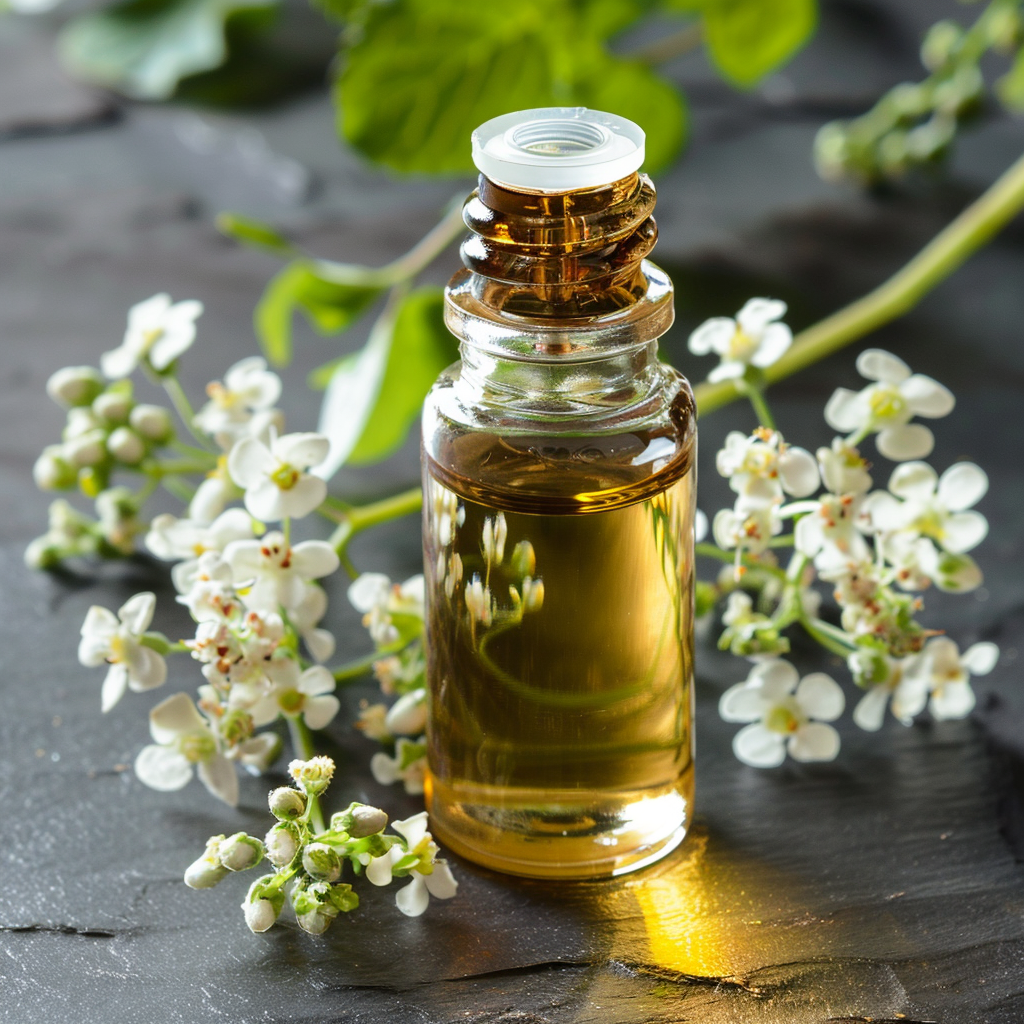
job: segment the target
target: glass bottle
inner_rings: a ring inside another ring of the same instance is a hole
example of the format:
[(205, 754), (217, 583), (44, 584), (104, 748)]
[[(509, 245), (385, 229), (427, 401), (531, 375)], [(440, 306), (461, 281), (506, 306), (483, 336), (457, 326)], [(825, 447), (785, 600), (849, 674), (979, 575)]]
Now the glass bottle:
[(473, 133), (474, 159), (482, 173), (463, 215), (473, 234), (461, 247), (463, 264), (446, 291), (446, 324), (460, 340), (462, 358), (440, 377), (425, 403), (423, 423), (424, 526), (429, 696), (427, 802), (434, 831), (454, 852), (502, 872), (547, 878), (584, 878), (626, 872), (658, 859), (681, 842), (693, 812), (692, 642), (695, 415), (691, 389), (680, 373), (657, 361), (657, 340), (673, 322), (672, 285), (665, 274), (645, 259), (655, 243), (654, 187), (638, 169), (643, 160), (643, 132), (625, 119), (580, 108), (545, 108), (497, 117)]

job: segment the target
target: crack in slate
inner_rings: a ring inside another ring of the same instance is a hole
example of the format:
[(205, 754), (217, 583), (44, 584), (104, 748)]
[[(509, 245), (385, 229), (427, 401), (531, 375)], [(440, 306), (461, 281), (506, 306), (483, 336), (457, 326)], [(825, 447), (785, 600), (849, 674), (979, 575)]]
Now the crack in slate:
[(57, 924), (34, 923), (23, 925), (0, 925), (0, 932), (15, 933), (23, 933), (73, 935), (94, 938), (113, 938), (117, 936), (118, 932), (108, 929), (87, 927), (83, 928), (70, 925)]

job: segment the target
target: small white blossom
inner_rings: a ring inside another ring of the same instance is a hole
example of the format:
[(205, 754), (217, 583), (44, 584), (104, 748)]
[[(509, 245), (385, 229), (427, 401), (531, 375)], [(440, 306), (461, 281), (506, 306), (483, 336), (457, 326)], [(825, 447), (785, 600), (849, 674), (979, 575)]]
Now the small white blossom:
[(412, 577), (400, 585), (392, 584), (390, 578), (381, 573), (363, 573), (348, 588), (348, 600), (359, 611), (364, 613), (363, 623), (369, 631), (372, 639), (380, 648), (399, 641), (401, 634), (393, 619), (394, 615), (423, 620), (425, 613), (425, 583), (422, 574)]
[(322, 663), (331, 658), (335, 651), (336, 643), (333, 634), (327, 630), (318, 626), (327, 609), (327, 597), (323, 588), (314, 583), (306, 583), (302, 596), (298, 603), (289, 608), (289, 616), (292, 624), (304, 642), (310, 654), (315, 661)]
[(876, 349), (867, 349), (859, 355), (856, 364), (859, 373), (874, 383), (856, 393), (842, 387), (835, 391), (825, 408), (825, 420), (833, 429), (863, 436), (872, 432), (878, 432), (876, 443), (880, 452), (894, 461), (923, 458), (931, 452), (935, 441), (931, 430), (923, 425), (908, 422), (916, 415), (932, 418), (947, 416), (955, 406), (954, 396), (942, 385), (926, 375), (913, 374), (904, 362), (890, 353)]
[(110, 545), (123, 554), (132, 554), (135, 549), (135, 539), (145, 528), (137, 517), (138, 507), (135, 495), (127, 487), (119, 486), (106, 489), (97, 495), (95, 502), (99, 526), (104, 538)]
[(82, 626), (78, 655), (81, 664), (92, 667), (108, 662), (110, 666), (102, 687), (101, 699), (103, 712), (109, 711), (121, 698), (127, 688), (140, 692), (160, 686), (166, 681), (167, 667), (164, 658), (142, 643), (143, 635), (152, 621), (156, 599), (153, 593), (146, 592), (134, 596), (119, 609), (116, 617), (107, 609), (95, 605), (90, 608)]
[(172, 438), (174, 433), (173, 423), (170, 414), (165, 408), (150, 404), (139, 404), (131, 410), (129, 418), (130, 427), (147, 440), (158, 445), (164, 444)]
[(47, 393), (55, 402), (66, 407), (74, 407), (88, 405), (103, 391), (105, 381), (98, 371), (88, 366), (72, 366), (59, 369), (48, 379), (46, 386)]
[(806, 450), (786, 444), (779, 432), (765, 428), (757, 428), (750, 437), (737, 431), (730, 432), (716, 458), (716, 467), (720, 475), (729, 478), (731, 489), (743, 498), (747, 507), (759, 504), (772, 504), (781, 501), (783, 491), (800, 499), (814, 493), (819, 485), (818, 469), (814, 459)]
[(399, 698), (386, 714), (384, 724), (387, 733), (393, 736), (403, 735), (409, 736), (422, 734), (426, 726), (427, 716), (427, 706), (426, 689), (418, 688)]
[(289, 612), (300, 604), (306, 596), (306, 586), (309, 581), (329, 575), (338, 569), (340, 561), (335, 549), (327, 542), (315, 540), (304, 541), (292, 547), (287, 545), (282, 533), (275, 531), (266, 534), (259, 540), (248, 539), (232, 541), (224, 550), (224, 559), (231, 567), (236, 581), (247, 583), (247, 589), (242, 590), (243, 600), (247, 607), (259, 611), (276, 611), (282, 606)]
[(823, 483), (826, 489), (836, 495), (849, 494), (858, 495), (867, 493), (873, 484), (867, 461), (860, 455), (859, 450), (840, 437), (835, 437), (830, 448), (820, 447), (816, 453)]
[[(406, 839), (405, 850), (397, 843), (385, 854), (370, 861), (366, 869), (367, 880), (378, 886), (390, 884), (396, 870), (411, 874), (412, 881), (396, 894), (396, 904), (403, 914), (413, 917), (421, 915), (427, 908), (430, 895), (442, 900), (455, 896), (458, 883), (454, 878), (446, 861), (437, 859), (438, 848), (427, 828), (427, 813), (421, 812), (408, 819), (392, 822), (392, 828)], [(409, 871), (408, 865), (412, 858), (416, 858)]]
[(191, 346), (196, 334), (195, 321), (203, 311), (203, 304), (192, 299), (172, 304), (169, 295), (161, 293), (132, 307), (129, 311), (127, 329), (121, 347), (107, 352), (101, 358), (101, 366), (105, 375), (112, 379), (127, 377), (141, 362), (146, 361), (158, 372), (166, 369)]
[(337, 685), (331, 673), (321, 666), (314, 666), (302, 671), (297, 663), (290, 659), (281, 659), (275, 666), (275, 688), (250, 709), (256, 727), (273, 722), (280, 714), (289, 717), (302, 717), (309, 728), (316, 730), (324, 728), (336, 715), (340, 708), (340, 701), (332, 694)]
[(920, 655), (921, 667), (930, 692), (928, 708), (934, 720), (960, 719), (966, 717), (975, 706), (976, 698), (970, 683), (971, 676), (988, 674), (996, 666), (1000, 650), (995, 643), (983, 642), (974, 644), (961, 655), (955, 642), (945, 637), (936, 637), (926, 643)]
[(228, 456), (228, 468), (231, 478), (245, 490), (244, 500), (246, 507), (253, 516), (262, 521), (276, 521), (286, 518), (300, 518), (312, 512), (327, 496), (327, 486), (323, 479), (305, 471), (325, 460), (331, 443), (323, 435), (312, 433), (296, 433), (279, 437), (271, 436), (269, 447), (257, 438), (246, 437), (236, 443)]
[(423, 793), (426, 764), (422, 741), (413, 741), (401, 736), (396, 743), (395, 756), (391, 757), (382, 751), (374, 754), (370, 762), (371, 773), (380, 785), (389, 785), (401, 780), (407, 793), (414, 796)]
[(696, 509), (694, 521), (694, 536), (695, 542), (699, 543), (704, 540), (708, 533), (709, 529), (709, 522), (706, 514), (701, 509)]
[(234, 588), (234, 577), (230, 567), (216, 551), (207, 551), (196, 560), (179, 563), (172, 568), (172, 580), (180, 595), (175, 599), (188, 607), (192, 616), (197, 622), (216, 621), (232, 617), (240, 608), (241, 602)]
[(507, 524), (504, 514), (499, 512), (496, 517), (486, 517), (483, 524), (481, 545), (484, 558), (489, 565), (499, 564), (503, 561), (505, 544), (507, 537)]
[(801, 680), (794, 666), (781, 659), (755, 665), (746, 681), (732, 687), (723, 694), (718, 708), (724, 721), (750, 723), (733, 738), (733, 750), (739, 760), (753, 767), (775, 767), (783, 762), (787, 753), (797, 761), (830, 761), (836, 757), (840, 744), (839, 735), (833, 727), (824, 723), (833, 721), (842, 713), (845, 702), (841, 688), (825, 673), (812, 673)]
[(222, 447), (229, 448), (235, 441), (248, 436), (255, 436), (266, 424), (266, 415), (257, 417), (258, 414), (270, 414), (281, 393), (281, 381), (278, 375), (268, 369), (264, 358), (256, 356), (244, 359), (227, 370), (224, 382), (214, 381), (206, 386), (210, 400), (195, 416), (193, 422), (202, 431), (218, 440)]
[(371, 704), (363, 701), (355, 725), (367, 738), (381, 742), (390, 741), (392, 737), (386, 726), (386, 720), (388, 709), (386, 705), (382, 703)]
[(712, 534), (717, 545), (725, 549), (736, 548), (738, 552), (747, 551), (753, 555), (759, 555), (767, 549), (770, 538), (782, 532), (782, 522), (775, 506), (761, 506), (745, 509), (742, 498), (737, 504), (735, 509), (720, 509), (712, 523)]
[(786, 304), (779, 300), (756, 298), (748, 301), (734, 319), (722, 317), (709, 319), (691, 334), (689, 340), (690, 351), (699, 356), (713, 352), (721, 356), (721, 363), (707, 376), (711, 382), (741, 377), (749, 365), (764, 369), (777, 361), (792, 343), (792, 333), (786, 324), (777, 322), (786, 312)]
[(853, 720), (862, 729), (873, 732), (881, 728), (887, 707), (891, 706), (892, 714), (905, 725), (910, 725), (915, 717), (924, 709), (928, 692), (927, 682), (921, 671), (922, 663), (918, 654), (905, 658), (894, 658), (876, 648), (862, 647), (854, 651), (847, 659), (848, 667), (858, 685), (867, 690), (854, 709)]
[(820, 501), (813, 503), (813, 508), (797, 522), (794, 531), (796, 550), (814, 560), (819, 571), (827, 571), (831, 568), (853, 561), (858, 562), (870, 559), (871, 553), (858, 528), (858, 517), (863, 498), (849, 493), (839, 495), (828, 493), (823, 496)]
[[(170, 514), (160, 514), (152, 520), (144, 542), (151, 553), (158, 558), (170, 561), (183, 560), (190, 564), (207, 552), (222, 553), (230, 542), (250, 538), (253, 534), (253, 522), (251, 517), (244, 509), (234, 508), (222, 513), (213, 522), (205, 523), (186, 518), (180, 519)], [(179, 576), (195, 567), (189, 565), (188, 569), (179, 571)]]
[(493, 619), (493, 601), (489, 587), (485, 586), (479, 574), (474, 574), (472, 578), (466, 585), (464, 595), (465, 603), (471, 619), (480, 622), (485, 626), (489, 626)]
[(181, 789), (190, 781), (197, 769), (201, 781), (211, 793), (234, 807), (238, 800), (238, 780), (234, 767), (220, 750), (216, 735), (186, 693), (178, 693), (159, 704), (150, 711), (150, 730), (154, 743), (143, 748), (134, 762), (136, 775), (146, 785), (158, 790), (169, 791)]

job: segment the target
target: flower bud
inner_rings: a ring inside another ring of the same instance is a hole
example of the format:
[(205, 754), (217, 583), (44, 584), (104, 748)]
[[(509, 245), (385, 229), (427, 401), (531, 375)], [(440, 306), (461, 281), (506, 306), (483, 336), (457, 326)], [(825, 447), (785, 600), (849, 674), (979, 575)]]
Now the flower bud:
[(323, 934), (332, 923), (336, 914), (329, 914), (324, 912), (325, 907), (302, 914), (296, 914), (296, 920), (300, 928), (309, 934), (316, 935)]
[(46, 447), (37, 459), (33, 468), (33, 477), (38, 487), (43, 490), (64, 489), (73, 487), (77, 478), (75, 468), (68, 462), (62, 445), (52, 445)]
[(300, 817), (305, 813), (307, 800), (305, 794), (290, 787), (284, 786), (273, 790), (269, 795), (268, 801), (271, 812), (278, 818), (284, 820), (292, 820)]
[(323, 934), (340, 912), (331, 899), (331, 885), (322, 881), (313, 883), (303, 888), (298, 888), (292, 892), (292, 904), (299, 926), (305, 931), (311, 934)]
[(85, 366), (65, 367), (55, 372), (49, 379), (46, 386), (47, 393), (54, 401), (66, 406), (80, 406), (89, 405), (104, 388), (104, 379), (97, 369)]
[(869, 689), (887, 682), (891, 673), (890, 664), (883, 650), (867, 646), (860, 646), (847, 658), (847, 665), (856, 685), (865, 689)]
[(305, 761), (295, 759), (289, 765), (289, 772), (297, 784), (302, 787), (305, 792), (311, 795), (319, 794), (327, 788), (333, 776), (335, 765), (332, 759), (326, 756), (317, 756)]
[(542, 579), (533, 579), (526, 577), (523, 581), (523, 595), (524, 611), (530, 612), (539, 610), (543, 604), (545, 593), (544, 584)]
[(303, 851), (302, 858), (303, 868), (309, 876), (320, 881), (333, 882), (337, 881), (341, 876), (342, 866), (341, 860), (337, 852), (329, 845), (322, 843), (309, 843)]
[(101, 419), (113, 425), (126, 423), (133, 404), (130, 390), (115, 388), (106, 391), (95, 399), (92, 405), (93, 412)]
[(262, 843), (257, 839), (243, 832), (239, 832), (225, 839), (219, 846), (218, 855), (221, 864), (231, 872), (245, 870), (254, 866), (263, 858), (264, 851)]
[(191, 864), (185, 871), (184, 880), (185, 884), (194, 889), (203, 889), (212, 888), (228, 874), (228, 869), (222, 865), (218, 857), (218, 853), (221, 842), (225, 839), (224, 835), (217, 835), (207, 840), (206, 849), (203, 855)]
[(426, 692), (424, 688), (419, 688), (399, 698), (386, 714), (385, 721), (385, 726), (388, 732), (393, 735), (419, 735), (425, 727), (427, 717)]
[(140, 462), (146, 453), (146, 446), (140, 436), (127, 427), (119, 427), (112, 432), (107, 440), (107, 449), (114, 458), (127, 465), (134, 465)]
[(381, 832), (387, 826), (388, 816), (384, 811), (372, 806), (353, 802), (344, 812), (337, 812), (332, 816), (331, 823), (332, 829), (345, 832), (353, 839), (361, 839)]
[(130, 412), (129, 421), (132, 428), (149, 441), (159, 445), (164, 444), (173, 438), (174, 432), (172, 419), (168, 411), (162, 407), (150, 404), (139, 404)]
[(921, 50), (921, 61), (929, 71), (938, 71), (947, 65), (955, 55), (961, 44), (964, 34), (963, 29), (953, 21), (943, 20), (932, 25), (925, 35)]
[(279, 822), (266, 835), (264, 843), (267, 859), (277, 868), (287, 867), (294, 859), (299, 848), (300, 838), (298, 828), (289, 822)]
[(514, 572), (520, 578), (534, 575), (536, 567), (536, 558), (533, 546), (530, 542), (524, 540), (516, 544), (513, 550), (511, 561), (511, 565)]
[(252, 716), (249, 712), (236, 708), (226, 714), (220, 723), (220, 732), (222, 737), (231, 748), (252, 737), (254, 730), (254, 721)]
[(71, 466), (78, 468), (93, 468), (106, 460), (107, 454), (105, 443), (107, 437), (102, 430), (96, 429), (68, 439), (63, 446), (65, 457)]
[(41, 570), (56, 568), (60, 563), (65, 553), (51, 535), (46, 534), (32, 540), (27, 546), (23, 556), (25, 565), (30, 569)]
[(274, 875), (266, 875), (253, 882), (242, 905), (243, 912), (247, 926), (255, 933), (265, 932), (276, 922), (284, 903), (284, 894)]
[(49, 528), (51, 533), (69, 541), (79, 539), (90, 533), (93, 522), (64, 499), (59, 499), (51, 503), (48, 513)]

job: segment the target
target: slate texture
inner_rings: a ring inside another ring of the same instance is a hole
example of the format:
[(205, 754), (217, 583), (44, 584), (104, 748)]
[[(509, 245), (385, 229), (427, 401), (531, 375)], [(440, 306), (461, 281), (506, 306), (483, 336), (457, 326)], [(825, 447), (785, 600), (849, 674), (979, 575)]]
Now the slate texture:
[[(746, 669), (705, 642), (698, 649), (698, 823), (680, 851), (651, 870), (611, 882), (548, 884), (507, 878), (458, 862), (459, 896), (413, 921), (400, 916), (388, 892), (368, 891), (361, 911), (316, 941), (285, 925), (260, 938), (247, 933), (238, 908), (246, 881), (232, 878), (210, 893), (186, 891), (179, 878), (210, 833), (265, 829), (265, 780), (245, 781), (239, 810), (222, 808), (196, 784), (174, 795), (146, 791), (128, 767), (147, 736), (148, 707), (199, 680), (189, 660), (173, 660), (168, 687), (99, 715), (99, 676), (76, 663), (77, 630), (91, 603), (115, 607), (142, 588), (159, 594), (158, 626), (173, 637), (189, 630), (161, 567), (146, 560), (45, 576), (22, 567), (23, 546), (42, 529), (50, 496), (34, 491), (30, 466), (63, 421), (42, 390), (49, 373), (66, 363), (91, 362), (119, 341), (127, 306), (160, 290), (205, 301), (199, 341), (184, 363), (184, 385), (193, 394), (254, 348), (250, 313), (276, 262), (219, 238), (210, 217), (223, 206), (277, 219), (326, 253), (383, 264), (419, 239), (462, 183), (386, 179), (336, 148), (326, 101), (312, 96), (279, 110), (244, 117), (126, 105), (118, 118), (72, 134), (7, 137), (0, 146), (0, 670), (0, 806), (4, 807), (0, 891), (0, 1020), (124, 1024), (391, 1022), (545, 1024), (918, 1022), (1012, 1024), (1024, 1018), (1024, 873), (1000, 827), (1020, 846), (1021, 730), (1018, 653), (1024, 641), (1023, 517), (1024, 229), (1019, 221), (904, 320), (870, 339), (955, 388), (958, 410), (935, 426), (937, 467), (968, 457), (986, 467), (993, 487), (980, 506), (993, 530), (978, 552), (987, 586), (966, 599), (927, 597), (929, 616), (963, 645), (990, 638), (1004, 649), (999, 667), (977, 687), (992, 699), (969, 721), (904, 728), (890, 720), (876, 737), (845, 724), (838, 762), (757, 772), (734, 761), (717, 699)], [(916, 72), (918, 29), (957, 4), (828, 3), (821, 37), (787, 72), (750, 97), (722, 91), (695, 57), (674, 68), (695, 104), (690, 155), (660, 182), (660, 259), (677, 280), (680, 322), (664, 343), (667, 357), (698, 378), (704, 370), (685, 351), (685, 336), (704, 316), (730, 314), (751, 294), (776, 294), (790, 301), (795, 328), (839, 306), (890, 274), (1021, 151), (1022, 125), (996, 116), (965, 143), (948, 182), (874, 200), (816, 180), (807, 153), (820, 121)], [(811, 449), (830, 440), (820, 410), (834, 385), (858, 386), (851, 353), (842, 353), (776, 389), (774, 403), (785, 434)], [(368, 689), (353, 688), (323, 742), (340, 764), (335, 799), (380, 802), (397, 818), (416, 810), (416, 802), (376, 785), (365, 768), (373, 747), (346, 724)], [(283, 400), (292, 429), (312, 429), (316, 411), (302, 385), (307, 370), (366, 337), (363, 325), (339, 344), (302, 334)], [(356, 563), (402, 577), (418, 570), (418, 524), (407, 519), (359, 541)], [(726, 429), (751, 427), (751, 413), (737, 405), (704, 420), (700, 506), (711, 512), (729, 499), (712, 457)], [(361, 499), (391, 493), (417, 478), (414, 440), (385, 468), (341, 473), (334, 489)], [(337, 586), (328, 618), (344, 658), (366, 651), (366, 636)], [(270, 157), (243, 173), (231, 154), (241, 133), (259, 131)], [(220, 139), (205, 157), (187, 142), (197, 119)], [(442, 281), (457, 264), (453, 249), (429, 273)], [(38, 72), (0, 70), (4, 90)], [(280, 188), (287, 162), (302, 188)], [(800, 647), (797, 661), (821, 666), (820, 655)]]

